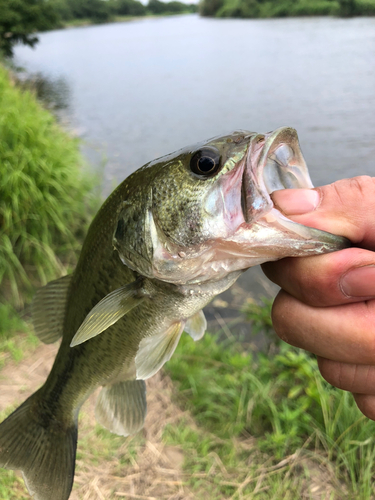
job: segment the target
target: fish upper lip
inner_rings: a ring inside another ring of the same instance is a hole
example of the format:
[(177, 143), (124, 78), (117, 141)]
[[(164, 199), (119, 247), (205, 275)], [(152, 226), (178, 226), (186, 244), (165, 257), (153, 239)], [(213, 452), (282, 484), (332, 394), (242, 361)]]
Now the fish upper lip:
[(266, 143), (266, 136), (262, 134), (258, 134), (251, 138), (249, 143), (248, 150), (245, 156), (244, 162), (241, 191), (241, 205), (244, 219), (246, 224), (250, 224), (262, 214), (272, 209), (273, 204), (262, 177), (259, 173), (258, 165), (261, 154)]
[(306, 165), (300, 149), (296, 131), (288, 127), (282, 127), (266, 134), (258, 134), (251, 138), (245, 159), (241, 193), (241, 203), (244, 219), (247, 224), (251, 223), (275, 209), (273, 202), (270, 196), (274, 190), (294, 188), (313, 188)]

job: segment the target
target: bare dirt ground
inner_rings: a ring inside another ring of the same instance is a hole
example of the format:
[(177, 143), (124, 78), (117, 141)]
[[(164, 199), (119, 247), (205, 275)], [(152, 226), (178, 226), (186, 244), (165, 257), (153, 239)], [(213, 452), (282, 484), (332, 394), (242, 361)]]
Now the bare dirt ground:
[[(98, 448), (103, 446), (103, 441), (95, 432), (95, 420), (94, 411), (96, 395), (94, 394), (85, 404), (80, 413), (78, 455), (74, 487), (70, 500), (106, 500), (113, 498), (156, 500), (189, 500), (194, 498), (184, 484), (184, 475), (182, 471), (183, 453), (179, 448), (165, 445), (162, 441), (163, 428), (169, 423), (176, 423), (182, 418), (188, 418), (172, 401), (173, 386), (169, 378), (159, 373), (147, 382), (148, 413), (143, 430), (135, 446), (131, 438), (118, 438), (120, 444), (110, 459), (107, 453), (105, 459), (96, 458)], [(23, 359), (21, 363), (8, 362), (0, 373), (1, 394), (0, 399), (0, 412), (11, 406), (15, 407), (22, 402), (44, 382), (51, 368), (58, 346), (54, 345), (40, 345), (36, 350)], [(121, 457), (130, 454), (130, 463), (119, 465)], [(129, 450), (133, 445), (137, 448), (136, 460), (132, 459)]]

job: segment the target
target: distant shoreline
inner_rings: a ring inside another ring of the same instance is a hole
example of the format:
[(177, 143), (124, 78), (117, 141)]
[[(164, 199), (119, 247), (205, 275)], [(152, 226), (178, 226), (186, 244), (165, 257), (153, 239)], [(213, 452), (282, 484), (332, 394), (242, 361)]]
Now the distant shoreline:
[(375, 0), (265, 0), (201, 0), (199, 7), (199, 13), (204, 17), (255, 19), (274, 18), (297, 17), (316, 17), (320, 16), (329, 17), (329, 16), (347, 18), (352, 17), (375, 16)]
[(194, 15), (198, 13), (194, 12), (181, 12), (179, 13), (175, 13), (151, 14), (136, 16), (115, 16), (112, 18), (105, 21), (97, 22), (93, 20), (88, 18), (84, 19), (77, 19), (65, 22), (59, 27), (54, 29), (69, 29), (79, 27), (92, 26), (108, 24), (115, 23), (128, 22), (138, 20), (155, 18), (174, 17), (185, 15)]

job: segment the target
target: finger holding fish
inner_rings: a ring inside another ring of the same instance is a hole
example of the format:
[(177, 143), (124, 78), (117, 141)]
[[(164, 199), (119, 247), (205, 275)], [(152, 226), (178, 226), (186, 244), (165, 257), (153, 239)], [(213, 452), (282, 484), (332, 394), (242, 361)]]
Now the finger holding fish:
[(272, 194), (275, 202), (282, 210), (294, 219), (328, 230), (335, 227), (353, 242), (363, 248), (351, 248), (335, 253), (303, 259), (287, 259), (262, 265), (266, 275), (283, 289), (275, 299), (272, 315), (276, 333), (286, 342), (317, 354), (319, 367), (324, 378), (334, 386), (352, 392), (361, 411), (370, 418), (375, 419), (375, 226), (374, 218), (375, 206), (375, 179), (370, 177), (341, 180), (329, 186), (318, 187), (319, 197), (301, 192), (285, 191)]
[[(272, 320), (276, 332), (281, 339), (290, 344), (304, 349), (317, 355), (319, 368), (322, 375), (329, 383), (341, 389), (352, 392), (359, 408), (367, 417), (375, 420), (375, 299), (369, 300), (360, 300), (355, 302), (332, 306), (315, 307), (307, 304), (282, 290), (275, 299), (272, 312)], [(321, 294), (323, 298), (329, 294), (327, 290)]]
[(278, 295), (273, 305), (272, 318), (275, 330), (280, 338), (290, 344), (331, 360), (357, 364), (375, 364), (375, 300), (325, 307), (312, 307), (296, 299), (283, 290)]
[(331, 360), (318, 356), (317, 360), (319, 368), (324, 378), (332, 385), (340, 389), (348, 391), (357, 394), (375, 396), (375, 365), (367, 364), (344, 363), (344, 362)]
[(310, 306), (317, 307), (335, 306), (375, 298), (375, 290), (373, 284), (375, 280), (375, 252), (358, 248), (348, 248), (336, 253), (298, 259), (287, 258), (282, 261), (265, 263), (262, 266), (263, 271), (267, 277), (295, 298)]
[(375, 420), (375, 364), (368, 365), (351, 363), (345, 363), (324, 358), (318, 357), (318, 363), (319, 369), (323, 377), (331, 384), (339, 388), (353, 393), (354, 398), (358, 407), (363, 414), (370, 419)]

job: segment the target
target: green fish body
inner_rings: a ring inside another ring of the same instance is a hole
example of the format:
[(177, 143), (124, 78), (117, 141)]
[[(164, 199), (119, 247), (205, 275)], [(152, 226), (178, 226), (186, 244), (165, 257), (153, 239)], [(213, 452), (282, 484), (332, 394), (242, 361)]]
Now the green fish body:
[(275, 189), (312, 187), (294, 129), (283, 128), (265, 135), (242, 131), (210, 140), (149, 163), (128, 177), (106, 200), (89, 228), (76, 269), (72, 275), (53, 281), (37, 292), (33, 305), (33, 320), (36, 333), (46, 344), (63, 338), (53, 367), (44, 385), (8, 417), (0, 426), (0, 467), (22, 470), (27, 487), (35, 500), (68, 500), (73, 485), (77, 434), (77, 421), (80, 406), (98, 386), (102, 386), (96, 405), (96, 419), (111, 431), (121, 435), (132, 434), (142, 428), (146, 412), (145, 380), (157, 372), (172, 355), (184, 330), (197, 340), (204, 334), (206, 323), (202, 309), (218, 294), (230, 287), (242, 272), (253, 265), (289, 256), (309, 255), (338, 250), (348, 245), (345, 239), (291, 222), (275, 209), (269, 195)]

